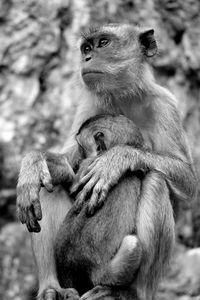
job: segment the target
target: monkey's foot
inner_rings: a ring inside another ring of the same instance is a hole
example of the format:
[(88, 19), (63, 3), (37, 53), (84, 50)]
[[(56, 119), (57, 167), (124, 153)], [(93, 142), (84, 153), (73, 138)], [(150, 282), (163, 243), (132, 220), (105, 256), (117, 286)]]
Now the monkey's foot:
[(96, 286), (91, 290), (84, 294), (81, 298), (81, 300), (114, 300), (115, 298), (114, 296), (113, 298), (113, 293), (111, 289), (109, 287), (103, 286)]
[(80, 298), (79, 294), (78, 293), (75, 289), (71, 288), (69, 288), (64, 291), (64, 295), (63, 300), (79, 300)]
[(62, 288), (56, 289), (52, 287), (48, 287), (38, 296), (37, 300), (76, 300), (80, 299), (78, 292), (74, 289), (73, 288), (65, 289)]
[(53, 288), (50, 287), (46, 289), (38, 296), (37, 300), (59, 300), (62, 298), (59, 299), (59, 296), (57, 291)]

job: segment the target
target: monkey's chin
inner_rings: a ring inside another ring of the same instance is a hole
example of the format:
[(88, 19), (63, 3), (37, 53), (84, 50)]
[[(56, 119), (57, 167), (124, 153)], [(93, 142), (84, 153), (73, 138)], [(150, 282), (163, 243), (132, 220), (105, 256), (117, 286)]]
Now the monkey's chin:
[(94, 72), (96, 73), (87, 73), (82, 75), (83, 80), (85, 84), (88, 88), (92, 90), (96, 90), (100, 88), (99, 87), (103, 85), (104, 74), (99, 72)]

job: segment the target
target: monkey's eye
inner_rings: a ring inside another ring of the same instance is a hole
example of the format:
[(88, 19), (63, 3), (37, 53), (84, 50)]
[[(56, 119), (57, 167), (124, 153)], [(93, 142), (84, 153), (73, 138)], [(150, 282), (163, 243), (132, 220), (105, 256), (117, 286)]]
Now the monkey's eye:
[(98, 141), (104, 137), (104, 136), (103, 132), (97, 132), (94, 136), (95, 141)]
[(89, 44), (85, 44), (81, 47), (83, 48), (81, 49), (84, 54), (87, 54), (92, 51), (92, 46)]
[(100, 47), (104, 47), (109, 43), (109, 39), (105, 38), (101, 38), (99, 41), (98, 46), (96, 47), (102, 48)]

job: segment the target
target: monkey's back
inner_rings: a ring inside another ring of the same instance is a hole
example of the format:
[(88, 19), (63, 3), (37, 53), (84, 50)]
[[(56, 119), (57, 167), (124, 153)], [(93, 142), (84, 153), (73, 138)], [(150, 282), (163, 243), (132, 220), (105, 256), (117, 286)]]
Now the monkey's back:
[(56, 247), (55, 251), (57, 268), (59, 280), (62, 287), (74, 287), (82, 294), (93, 286), (91, 277), (95, 275), (95, 271), (107, 264), (114, 256), (119, 248), (124, 237), (129, 234), (134, 234), (136, 230), (136, 222), (135, 221), (138, 201), (140, 196), (141, 180), (134, 175), (130, 175), (122, 179), (116, 186), (112, 188), (102, 208), (97, 211), (93, 216), (87, 216), (86, 211), (86, 204), (82, 209), (79, 214), (76, 214), (73, 208), (68, 212), (62, 225), (61, 226), (57, 236)]

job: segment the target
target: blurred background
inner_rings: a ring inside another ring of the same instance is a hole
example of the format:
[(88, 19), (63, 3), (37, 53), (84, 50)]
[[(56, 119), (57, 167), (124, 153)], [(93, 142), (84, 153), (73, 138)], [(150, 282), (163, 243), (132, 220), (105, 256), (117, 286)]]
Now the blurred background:
[[(28, 299), (28, 292), (35, 282), (34, 267), (28, 232), (16, 219), (15, 210), (17, 176), (21, 159), (24, 153), (33, 149), (59, 149), (66, 139), (73, 118), (77, 103), (81, 97), (72, 76), (78, 67), (77, 41), (80, 32), (90, 24), (101, 24), (105, 22), (127, 22), (155, 29), (159, 50), (157, 57), (151, 61), (155, 75), (159, 83), (169, 88), (179, 100), (179, 107), (184, 126), (187, 131), (193, 154), (196, 168), (199, 176), (200, 170), (200, 23), (200, 0), (64, 0), (0, 0), (0, 300), (23, 300)], [(177, 222), (176, 230), (177, 236), (177, 243), (171, 265), (160, 286), (157, 300), (181, 300), (200, 299), (200, 247), (200, 204), (199, 196), (191, 209), (183, 207)]]

